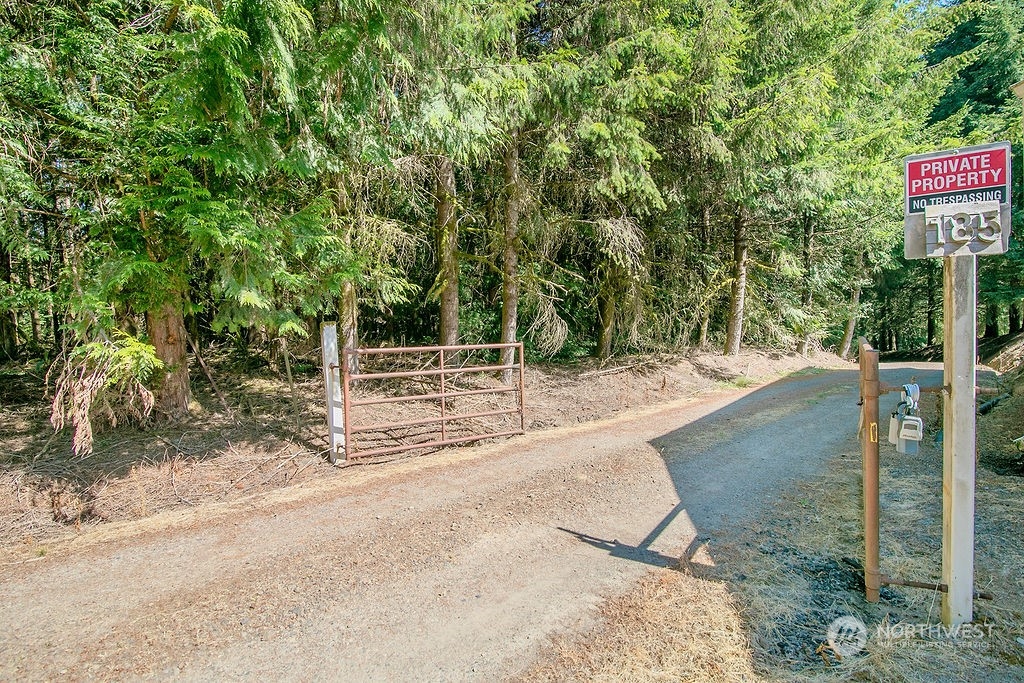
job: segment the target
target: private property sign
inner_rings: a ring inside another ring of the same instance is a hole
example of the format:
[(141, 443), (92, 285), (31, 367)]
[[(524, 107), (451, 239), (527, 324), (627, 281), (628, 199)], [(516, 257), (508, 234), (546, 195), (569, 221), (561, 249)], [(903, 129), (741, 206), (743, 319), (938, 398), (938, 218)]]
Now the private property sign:
[(905, 256), (909, 259), (967, 254), (983, 255), (1004, 253), (1008, 247), (1010, 220), (1010, 145), (1006, 142), (912, 156), (905, 158)]
[[(942, 598), (941, 619), (948, 628), (973, 621), (976, 454), (976, 409), (977, 255), (1002, 254), (1008, 249), (1010, 226), (1010, 143), (1003, 142), (907, 157), (905, 161), (905, 256), (909, 259), (943, 257), (943, 405), (943, 509), (942, 578), (947, 590)], [(873, 575), (877, 575), (877, 525), (872, 546), (866, 533), (865, 559), (871, 550)], [(865, 450), (865, 478), (872, 454)], [(877, 591), (867, 592), (868, 599), (877, 599)], [(874, 467), (877, 467), (877, 445), (874, 445)], [(877, 512), (877, 488), (872, 503)], [(864, 498), (867, 528), (868, 498)], [(865, 561), (865, 586), (869, 577)], [(869, 419), (878, 420), (876, 411)]]
[(922, 213), (927, 205), (970, 203), (984, 201), (1008, 202), (1009, 148), (1007, 144), (1003, 146), (990, 146), (984, 149), (971, 148), (978, 151), (956, 150), (949, 152), (940, 152), (938, 156), (927, 155), (907, 158), (906, 163), (906, 187), (909, 212)]

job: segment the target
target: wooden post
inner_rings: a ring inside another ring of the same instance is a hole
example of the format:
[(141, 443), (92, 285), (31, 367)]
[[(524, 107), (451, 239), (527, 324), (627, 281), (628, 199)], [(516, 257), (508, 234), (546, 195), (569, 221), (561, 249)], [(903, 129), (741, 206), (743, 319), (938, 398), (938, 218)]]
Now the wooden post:
[(942, 580), (948, 588), (942, 599), (941, 617), (944, 624), (950, 627), (970, 622), (973, 617), (974, 551), (976, 387), (975, 368), (976, 340), (976, 257), (972, 255), (944, 257), (944, 383), (948, 392), (944, 402), (943, 475), (943, 519)]
[(328, 460), (333, 464), (338, 460), (339, 456), (345, 459), (344, 414), (344, 404), (341, 385), (338, 372), (340, 368), (339, 360), (337, 326), (335, 322), (321, 324), (322, 357), (327, 413), (329, 444)]
[(879, 540), (879, 388), (878, 351), (873, 349), (865, 339), (861, 337), (859, 352), (863, 419), (862, 423), (863, 489), (865, 551), (864, 569), (865, 595), (868, 602), (879, 602), (881, 582)]

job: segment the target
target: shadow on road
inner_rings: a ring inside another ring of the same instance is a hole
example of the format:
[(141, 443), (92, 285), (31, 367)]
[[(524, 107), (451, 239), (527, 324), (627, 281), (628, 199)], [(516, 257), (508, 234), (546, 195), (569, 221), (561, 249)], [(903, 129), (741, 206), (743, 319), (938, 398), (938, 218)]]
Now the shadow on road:
[[(840, 454), (857, 454), (857, 429), (859, 418), (859, 377), (857, 369), (834, 371), (798, 372), (759, 388), (698, 419), (648, 442), (660, 453), (680, 501), (636, 546), (603, 538), (596, 532), (559, 528), (591, 546), (607, 550), (610, 555), (661, 567), (677, 566), (687, 555), (676, 556), (652, 547), (682, 514), (681, 523), (689, 522), (699, 539), (719, 536), (729, 528), (736, 529), (762, 520), (761, 513), (778, 500), (781, 493), (819, 472)], [(935, 363), (882, 368), (883, 382), (895, 386), (915, 379), (923, 386), (941, 385), (942, 367)], [(896, 404), (898, 393), (882, 397), (882, 415)], [(860, 467), (856, 459), (849, 466)]]
[[(580, 541), (600, 549), (607, 550), (612, 557), (623, 558), (659, 567), (674, 567), (680, 562), (680, 558), (667, 555), (651, 549), (651, 546), (684, 509), (683, 502), (678, 502), (669, 513), (641, 542), (634, 546), (620, 542), (616, 539), (608, 540), (571, 530), (560, 526), (555, 528), (574, 536)], [(693, 540), (694, 552), (699, 546), (698, 539)]]
[[(853, 370), (794, 374), (757, 389), (700, 418), (649, 442), (661, 455), (680, 501), (635, 547), (583, 531), (563, 529), (585, 543), (608, 550), (613, 557), (621, 557), (661, 567), (676, 566), (683, 558), (650, 549), (681, 514), (680, 523), (690, 522), (699, 537), (717, 534), (728, 522), (743, 521), (759, 510), (783, 488), (813, 473), (833, 456), (836, 450), (855, 438), (858, 412), (857, 372)], [(819, 434), (821, 424), (828, 424), (827, 434)]]
[[(636, 545), (601, 538), (599, 532), (564, 531), (611, 556), (682, 572), (657, 576), (652, 593), (636, 597), (644, 607), (674, 605), (669, 622), (687, 623), (685, 614), (727, 610), (735, 603), (755, 661), (774, 670), (793, 672), (843, 666), (826, 635), (839, 618), (854, 615), (870, 628), (892, 623), (933, 624), (941, 596), (893, 586), (883, 587), (879, 604), (865, 602), (861, 558), (863, 553), (857, 372), (847, 371), (785, 378), (761, 388), (649, 441), (658, 451), (680, 502)], [(883, 452), (883, 561), (914, 579), (938, 580), (941, 528), (942, 448), (929, 442), (915, 458), (899, 457), (888, 443)], [(941, 364), (900, 364), (880, 367), (882, 384), (895, 387), (914, 380), (924, 388), (942, 385)], [(693, 576), (724, 586), (734, 603), (717, 602), (688, 594), (683, 590)], [(1019, 661), (981, 658), (971, 663), (992, 668), (991, 680), (1021, 680)], [(985, 520), (984, 513), (979, 519), (1001, 553), (1013, 522)], [(941, 427), (940, 394), (929, 393), (926, 418), (933, 430)], [(884, 423), (900, 399), (898, 391), (881, 396), (879, 408)], [(919, 656), (895, 651), (880, 653), (881, 661), (899, 662), (890, 672)], [(979, 386), (994, 386), (998, 377), (984, 369), (976, 374)], [(975, 613), (986, 623), (998, 623), (1002, 615), (984, 610)], [(694, 558), (708, 540), (714, 539), (717, 551)], [(995, 639), (986, 642), (987, 653), (1005, 647)], [(619, 526), (614, 534), (629, 535)]]

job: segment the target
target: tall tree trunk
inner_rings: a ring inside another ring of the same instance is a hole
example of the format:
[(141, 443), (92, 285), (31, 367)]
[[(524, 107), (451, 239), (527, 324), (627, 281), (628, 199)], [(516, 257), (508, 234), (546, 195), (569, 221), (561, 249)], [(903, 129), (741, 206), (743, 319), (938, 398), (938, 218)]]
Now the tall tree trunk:
[(850, 317), (847, 318), (846, 325), (846, 330), (843, 334), (843, 342), (840, 346), (839, 356), (842, 358), (850, 358), (850, 349), (853, 348), (853, 336), (857, 331), (857, 320), (860, 316), (860, 280), (858, 277), (857, 284), (853, 286), (853, 293), (850, 297)]
[[(17, 332), (17, 317), (13, 309), (6, 311), (0, 311), (0, 361), (7, 360), (12, 360), (16, 358), (18, 337)], [(13, 278), (12, 257), (10, 252), (5, 249), (0, 249), (0, 279), (7, 284), (11, 284)]]
[[(358, 348), (358, 301), (356, 285), (353, 281), (343, 283), (339, 305), (339, 340), (343, 350), (354, 350)], [(358, 374), (359, 368), (358, 355), (354, 353), (345, 353), (343, 363), (346, 363), (351, 374)]]
[(155, 409), (169, 418), (180, 417), (188, 412), (188, 406), (191, 396), (186, 351), (186, 342), (183, 307), (179, 299), (163, 304), (160, 308), (146, 313), (147, 330), (157, 356), (164, 364), (163, 373), (156, 391)]
[[(338, 303), (339, 325), (339, 339), (343, 356), (341, 360), (351, 374), (357, 374), (359, 370), (359, 359), (357, 354), (344, 353), (344, 350), (356, 350), (359, 344), (358, 325), (358, 293), (355, 281), (347, 281), (342, 284), (340, 299)], [(351, 250), (352, 244), (352, 230), (349, 218), (352, 208), (350, 195), (345, 184), (345, 176), (339, 173), (334, 176), (333, 183), (335, 190), (335, 209), (337, 216), (345, 221), (343, 243)]]
[[(519, 237), (519, 160), (518, 137), (514, 136), (504, 153), (504, 178), (505, 212), (502, 265), (502, 302), (501, 343), (515, 343), (517, 339), (519, 286), (518, 263)], [(505, 348), (501, 350), (500, 365), (511, 365), (515, 355), (515, 348)], [(516, 373), (511, 368), (502, 372), (502, 382), (508, 385), (512, 383)]]
[(935, 344), (936, 330), (936, 310), (937, 306), (936, 297), (936, 268), (933, 263), (933, 259), (927, 259), (925, 265), (927, 269), (927, 326), (926, 324), (927, 336), (926, 342), (929, 347)]
[(185, 316), (185, 326), (187, 337), (195, 343), (197, 350), (202, 344), (201, 333), (198, 316), (194, 313)]
[(600, 360), (607, 360), (611, 355), (616, 309), (616, 302), (615, 293), (610, 281), (610, 277), (606, 277), (601, 287), (598, 298), (599, 334), (596, 355)]
[(881, 352), (888, 351), (889, 332), (888, 329), (888, 315), (887, 300), (883, 297), (880, 303), (880, 308), (876, 317), (876, 321), (880, 321), (878, 329), (877, 338), (874, 344), (874, 348)]
[[(31, 331), (33, 347), (38, 350), (41, 346), (40, 318), (38, 309), (34, 305), (30, 310), (30, 315)], [(37, 289), (31, 261), (25, 260), (25, 268), (26, 282), (29, 289), (33, 291)]]
[(1021, 305), (1020, 301), (1010, 303), (1008, 308), (1009, 328), (1009, 333), (1014, 334), (1018, 333), (1022, 330)]
[(859, 305), (861, 293), (861, 279), (863, 264), (863, 254), (858, 252), (855, 273), (855, 282), (851, 298), (851, 311), (846, 323), (843, 339), (840, 348), (840, 357), (845, 359), (849, 357), (859, 317)]
[(849, 357), (856, 328), (859, 317), (858, 310), (861, 292), (861, 287), (859, 282), (854, 288), (851, 298), (851, 306), (854, 311), (847, 320), (840, 352), (840, 357), (845, 359)]
[[(67, 256), (64, 246), (63, 232), (61, 231), (59, 223), (55, 221), (56, 233), (53, 238), (53, 245), (49, 262), (49, 272), (50, 284), (55, 286), (67, 265)], [(63, 306), (54, 306), (52, 298), (49, 306), (53, 336), (53, 346), (55, 353), (60, 353), (64, 340), (63, 315), (65, 310)], [(54, 199), (54, 214), (59, 212), (59, 200)], [(43, 230), (48, 230), (49, 221), (45, 221)], [(43, 233), (48, 244), (50, 243), (49, 235)]]
[(437, 161), (435, 198), (436, 210), (435, 231), (437, 244), (440, 309), (440, 345), (457, 345), (459, 341), (459, 277), (457, 225), (455, 210), (456, 183), (453, 162), (448, 158), (443, 156)]
[(985, 308), (986, 313), (983, 337), (988, 338), (998, 337), (999, 333), (998, 325), (999, 315), (999, 309), (997, 304), (993, 303), (988, 303)]
[[(709, 298), (705, 303), (701, 315), (698, 348), (703, 349), (707, 347), (712, 308), (715, 304), (715, 299)], [(702, 230), (701, 243), (705, 245), (711, 245), (711, 205), (705, 205), (702, 209), (701, 226)], [(701, 259), (700, 266), (701, 278), (705, 292), (709, 290), (711, 285), (711, 279), (710, 268), (707, 259)]]
[(748, 266), (748, 249), (747, 220), (742, 208), (738, 206), (734, 219), (733, 244), (734, 253), (733, 278), (731, 293), (730, 311), (725, 348), (726, 355), (738, 355), (740, 350), (743, 331), (745, 298), (746, 293)]
[(803, 218), (803, 240), (802, 247), (803, 269), (804, 268), (801, 300), (803, 313), (805, 317), (804, 327), (798, 343), (797, 353), (802, 356), (806, 356), (808, 350), (811, 334), (809, 327), (809, 321), (811, 313), (812, 293), (811, 271), (812, 263), (812, 244), (814, 236), (814, 224), (810, 212), (805, 212)]

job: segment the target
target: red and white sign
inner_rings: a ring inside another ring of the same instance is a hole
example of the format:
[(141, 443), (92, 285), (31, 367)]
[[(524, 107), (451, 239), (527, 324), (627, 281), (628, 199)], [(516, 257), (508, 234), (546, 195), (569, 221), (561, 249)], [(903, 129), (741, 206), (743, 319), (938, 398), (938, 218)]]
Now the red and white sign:
[(1001, 204), (1009, 203), (1010, 156), (1008, 142), (908, 157), (905, 164), (906, 213), (923, 213), (927, 205), (960, 204), (987, 201), (995, 201)]
[(905, 159), (904, 257), (908, 259), (970, 255), (979, 256), (1004, 253), (1008, 249), (1010, 233), (1011, 154), (1008, 141), (910, 156)]

